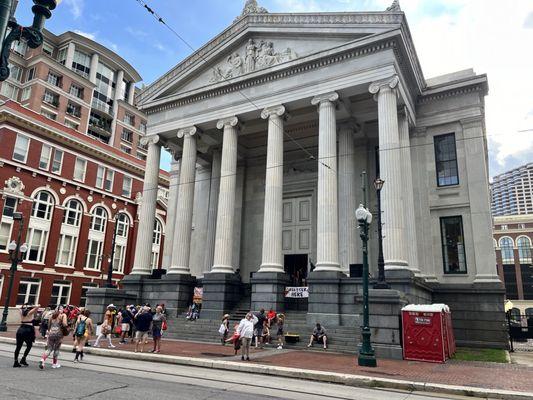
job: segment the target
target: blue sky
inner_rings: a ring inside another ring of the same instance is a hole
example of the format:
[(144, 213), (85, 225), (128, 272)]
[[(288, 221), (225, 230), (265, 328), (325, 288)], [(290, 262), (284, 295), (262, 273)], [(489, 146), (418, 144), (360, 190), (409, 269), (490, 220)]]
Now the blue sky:
[[(399, 0), (406, 14), (425, 76), (429, 77), (471, 67), (478, 73), (488, 73), (490, 90), (486, 110), (491, 176), (528, 162), (533, 162), (533, 131), (519, 132), (533, 127), (533, 80), (530, 75), (533, 70), (533, 53), (524, 51), (523, 43), (533, 43), (533, 1), (509, 0), (505, 3), (498, 0)], [(63, 0), (45, 27), (57, 34), (67, 30), (77, 31), (91, 37), (117, 52), (137, 69), (148, 85), (189, 54), (191, 50), (161, 24), (156, 21), (134, 0)], [(242, 10), (244, 0), (146, 0), (195, 50), (227, 27)], [(259, 0), (260, 5), (272, 12), (304, 12), (384, 10), (393, 0)], [(31, 0), (21, 0), (16, 13), (20, 24), (31, 24)], [(168, 169), (169, 157), (163, 156), (162, 167)]]

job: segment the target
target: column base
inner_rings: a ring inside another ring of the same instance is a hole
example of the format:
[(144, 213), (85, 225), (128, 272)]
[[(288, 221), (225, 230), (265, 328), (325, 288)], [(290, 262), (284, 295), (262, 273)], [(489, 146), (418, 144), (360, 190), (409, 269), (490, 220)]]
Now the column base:
[(190, 268), (186, 266), (171, 266), (170, 269), (168, 269), (167, 275), (179, 274), (180, 275), (191, 275), (190, 272)]
[(151, 268), (147, 269), (149, 270), (143, 269), (133, 269), (128, 276), (136, 276), (134, 275), (143, 276), (150, 276), (151, 274)]
[(234, 274), (235, 272), (233, 267), (228, 265), (213, 265), (213, 266), (210, 273), (217, 273)]
[(498, 275), (494, 274), (477, 274), (474, 279), (474, 283), (501, 283), (501, 280)]
[(331, 262), (317, 262), (316, 266), (313, 272), (319, 272), (323, 271), (334, 272), (341, 272), (341, 268), (339, 263)]
[(258, 271), (260, 273), (279, 273), (283, 274), (285, 273), (284, 266), (280, 264), (272, 263), (262, 263)]
[(235, 307), (242, 297), (244, 293), (242, 283), (239, 276), (234, 273), (222, 273), (213, 271), (204, 275), (203, 282), (203, 300), (201, 314), (201, 318), (212, 319), (220, 319), (224, 314), (229, 312)]
[(308, 284), (309, 286), (309, 293), (307, 323), (313, 325), (319, 322), (325, 326), (337, 326), (341, 325), (341, 280), (347, 278), (340, 270), (334, 271), (317, 271), (318, 267), (314, 271), (309, 274)]
[(267, 310), (272, 309), (278, 312), (285, 312), (285, 289), (290, 283), (289, 277), (286, 273), (276, 272), (264, 272), (260, 270), (259, 272), (253, 274), (251, 281), (252, 286), (251, 309), (256, 310), (263, 308)]

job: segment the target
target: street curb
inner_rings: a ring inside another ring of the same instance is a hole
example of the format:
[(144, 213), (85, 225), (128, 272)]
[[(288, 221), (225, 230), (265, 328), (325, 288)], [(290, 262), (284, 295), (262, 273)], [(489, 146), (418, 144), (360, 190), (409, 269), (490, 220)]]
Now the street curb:
[[(416, 382), (410, 381), (321, 371), (306, 370), (286, 367), (279, 367), (230, 361), (211, 360), (188, 357), (153, 354), (144, 354), (115, 350), (110, 350), (90, 347), (84, 349), (86, 353), (105, 357), (164, 363), (168, 364), (183, 365), (206, 368), (266, 375), (339, 384), (356, 387), (394, 389), (408, 391), (435, 393), (490, 399), (517, 400), (533, 399), (533, 393), (481, 388), (432, 383)], [(0, 343), (15, 344), (15, 338), (0, 337)], [(33, 347), (44, 348), (44, 343), (37, 341)], [(73, 345), (63, 345), (64, 350), (72, 350)]]

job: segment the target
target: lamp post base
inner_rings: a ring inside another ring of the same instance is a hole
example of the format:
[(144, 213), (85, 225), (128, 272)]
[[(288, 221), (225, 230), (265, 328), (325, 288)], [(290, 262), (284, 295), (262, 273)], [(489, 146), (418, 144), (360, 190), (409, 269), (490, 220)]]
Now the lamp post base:
[(7, 332), (7, 324), (3, 323), (1, 324), (0, 325), (0, 332)]
[(358, 364), (359, 366), (372, 367), (377, 367), (377, 361), (373, 352), (371, 353), (373, 354), (364, 354), (360, 353), (358, 357)]

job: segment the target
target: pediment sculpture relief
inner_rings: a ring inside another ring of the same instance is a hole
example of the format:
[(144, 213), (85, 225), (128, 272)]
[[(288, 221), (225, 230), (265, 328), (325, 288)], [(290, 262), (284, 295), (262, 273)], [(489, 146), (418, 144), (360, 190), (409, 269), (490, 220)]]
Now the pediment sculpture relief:
[(225, 63), (212, 69), (211, 83), (219, 82), (228, 79), (237, 77), (246, 73), (252, 72), (278, 64), (296, 59), (298, 56), (294, 49), (288, 48), (280, 52), (275, 51), (273, 42), (262, 40), (258, 43), (250, 38), (246, 47), (246, 54), (242, 55), (236, 52), (228, 56)]

